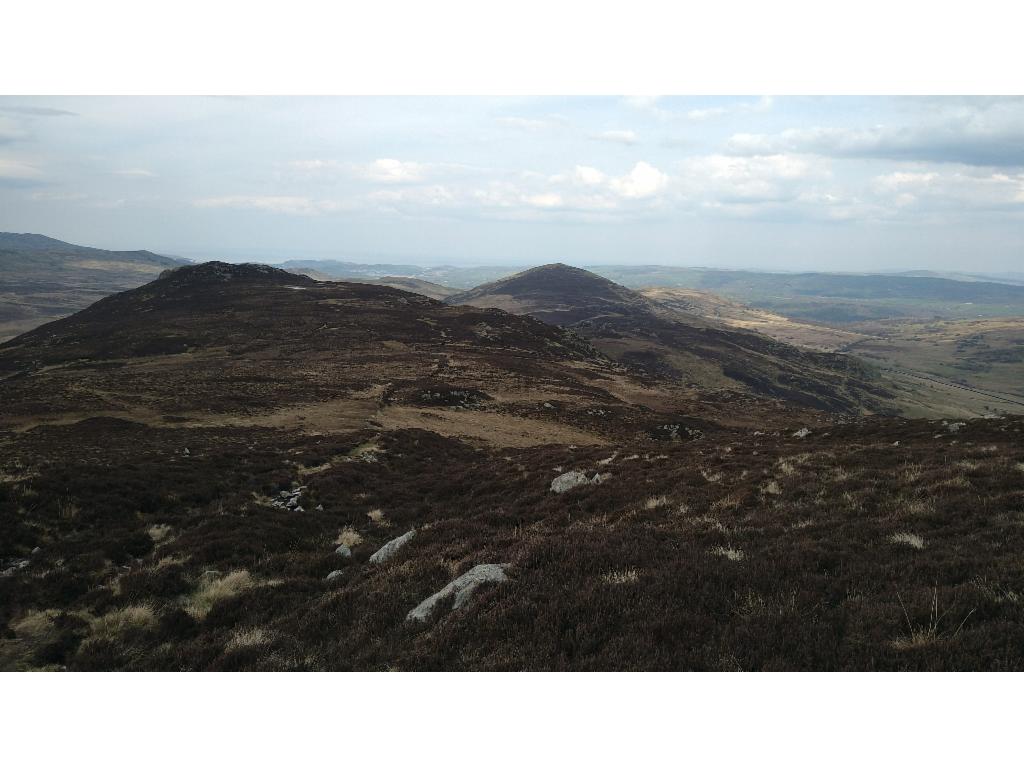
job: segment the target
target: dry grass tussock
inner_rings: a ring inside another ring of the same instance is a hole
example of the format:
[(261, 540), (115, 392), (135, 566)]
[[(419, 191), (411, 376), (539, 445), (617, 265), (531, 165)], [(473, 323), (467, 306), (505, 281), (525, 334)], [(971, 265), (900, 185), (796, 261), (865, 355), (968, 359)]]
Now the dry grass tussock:
[(920, 550), (924, 549), (926, 545), (925, 540), (920, 536), (916, 534), (908, 532), (899, 532), (889, 536), (889, 541), (895, 544), (899, 544), (906, 545), (915, 549)]
[(225, 650), (230, 651), (260, 646), (269, 644), (272, 639), (272, 635), (267, 630), (257, 627), (236, 631), (227, 644)]
[(648, 498), (644, 504), (644, 508), (649, 511), (657, 509), (661, 507), (666, 506), (671, 502), (666, 495), (661, 495), (659, 496), (655, 496)]
[(235, 570), (221, 577), (209, 577), (202, 579), (199, 587), (188, 599), (186, 605), (186, 611), (195, 618), (200, 619), (206, 616), (215, 604), (220, 601), (234, 596), (255, 586), (256, 582), (247, 570)]
[(371, 522), (385, 528), (390, 527), (391, 523), (387, 519), (382, 509), (376, 508), (367, 512), (367, 516)]
[(744, 496), (743, 492), (734, 492), (723, 497), (711, 503), (711, 511), (730, 511), (738, 509), (741, 506)]
[(171, 526), (164, 524), (155, 524), (148, 529), (148, 534), (155, 543), (160, 543), (167, 539), (172, 530)]
[(58, 611), (50, 609), (41, 611), (31, 611), (16, 622), (12, 622), (11, 627), (19, 637), (37, 637), (47, 635), (53, 627), (53, 621)]
[(736, 562), (742, 561), (746, 556), (742, 550), (736, 548), (730, 547), (717, 546), (711, 550), (711, 553), (717, 555), (724, 557), (731, 561)]
[(940, 626), (950, 609), (940, 613), (939, 609), (937, 589), (933, 589), (932, 598), (929, 608), (929, 617), (925, 623), (916, 624), (912, 621), (901, 595), (897, 594), (906, 622), (908, 630), (907, 634), (899, 637), (891, 642), (891, 647), (899, 651), (913, 650), (929, 646), (939, 642), (950, 642), (956, 638), (976, 609), (969, 611), (952, 633), (945, 633)]
[(335, 545), (344, 545), (350, 547), (354, 547), (362, 543), (363, 539), (361, 535), (355, 529), (350, 526), (348, 526), (341, 531), (335, 540)]
[(638, 571), (634, 568), (619, 570), (614, 570), (604, 573), (601, 578), (604, 583), (611, 585), (623, 585), (636, 583), (639, 579)]
[(92, 620), (90, 628), (91, 634), (94, 638), (108, 639), (116, 637), (131, 629), (149, 630), (155, 627), (157, 622), (156, 616), (152, 607), (147, 604), (138, 604), (111, 611)]

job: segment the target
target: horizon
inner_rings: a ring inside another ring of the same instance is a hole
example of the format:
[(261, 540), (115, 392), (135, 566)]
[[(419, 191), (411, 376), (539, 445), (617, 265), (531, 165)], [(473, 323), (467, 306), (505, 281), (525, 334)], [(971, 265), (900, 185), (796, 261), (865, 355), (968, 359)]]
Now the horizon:
[(625, 264), (789, 272), (967, 271), (984, 274), (1013, 273), (1024, 247), (1024, 99), (998, 97), (245, 97), (0, 97), (0, 230), (41, 232), (62, 240), (114, 250), (147, 250), (190, 258), (269, 263), (313, 259), (440, 266), (526, 266), (560, 261), (583, 267)]

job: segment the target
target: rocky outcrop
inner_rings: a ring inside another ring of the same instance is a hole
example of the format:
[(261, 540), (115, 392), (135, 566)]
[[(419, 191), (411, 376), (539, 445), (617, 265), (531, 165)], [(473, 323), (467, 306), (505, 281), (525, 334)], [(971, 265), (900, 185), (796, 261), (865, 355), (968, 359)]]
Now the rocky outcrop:
[(415, 536), (416, 531), (414, 529), (386, 543), (369, 558), (370, 563), (382, 563), (390, 559), (406, 544)]
[(505, 570), (510, 564), (482, 564), (474, 567), (423, 601), (408, 613), (406, 620), (423, 622), (428, 620), (432, 615), (440, 602), (454, 595), (453, 609), (457, 610), (465, 604), (476, 589), (484, 584), (504, 582), (508, 580)]
[(582, 471), (571, 471), (562, 474), (553, 479), (551, 483), (550, 490), (555, 493), (563, 493), (579, 486), (591, 484), (599, 484), (612, 476), (608, 473), (595, 473), (593, 477), (589, 478)]

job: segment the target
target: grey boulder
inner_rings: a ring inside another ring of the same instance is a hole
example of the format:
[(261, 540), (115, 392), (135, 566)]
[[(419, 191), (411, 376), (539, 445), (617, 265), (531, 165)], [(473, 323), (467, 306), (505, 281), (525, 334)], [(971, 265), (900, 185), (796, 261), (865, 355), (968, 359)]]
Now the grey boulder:
[(390, 559), (406, 544), (415, 536), (416, 531), (414, 529), (398, 537), (389, 541), (368, 558), (371, 563), (382, 563)]
[(510, 564), (487, 564), (477, 565), (448, 584), (443, 588), (426, 599), (409, 612), (406, 621), (425, 621), (429, 619), (438, 604), (443, 600), (454, 595), (453, 609), (458, 609), (466, 603), (475, 590), (483, 584), (504, 582), (508, 580), (505, 570)]

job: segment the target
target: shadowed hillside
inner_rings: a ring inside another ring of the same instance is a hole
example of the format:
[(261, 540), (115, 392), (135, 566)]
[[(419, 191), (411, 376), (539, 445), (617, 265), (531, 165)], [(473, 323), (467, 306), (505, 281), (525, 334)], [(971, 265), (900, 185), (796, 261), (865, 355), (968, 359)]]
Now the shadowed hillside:
[(856, 413), (864, 411), (883, 412), (892, 410), (891, 395), (881, 384), (874, 371), (853, 358), (801, 349), (758, 334), (741, 331), (653, 301), (634, 291), (586, 271), (560, 264), (540, 267), (447, 298), (448, 303), (498, 307), (570, 327), (611, 358), (653, 375), (670, 378), (703, 388), (723, 388), (751, 392), (830, 411)]
[(107, 295), (143, 284), (165, 269), (182, 264), (181, 260), (144, 251), (111, 251), (75, 245), (37, 234), (0, 233), (0, 342), (55, 318), (70, 314)]

